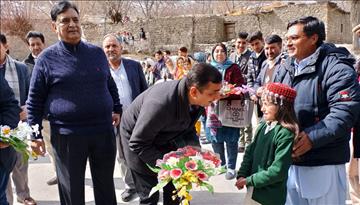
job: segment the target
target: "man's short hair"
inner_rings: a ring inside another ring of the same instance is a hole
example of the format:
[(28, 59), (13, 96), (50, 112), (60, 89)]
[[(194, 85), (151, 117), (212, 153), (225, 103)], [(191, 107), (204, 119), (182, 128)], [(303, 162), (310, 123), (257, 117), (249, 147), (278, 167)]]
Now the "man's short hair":
[(263, 35), (261, 31), (257, 31), (252, 33), (248, 36), (247, 41), (251, 43), (252, 41), (259, 40), (263, 41)]
[(44, 42), (45, 44), (45, 39), (43, 34), (41, 32), (35, 31), (29, 31), (26, 36), (26, 40), (28, 45), (29, 45), (29, 39), (32, 38), (40, 38), (43, 44)]
[(247, 39), (247, 38), (249, 34), (246, 32), (239, 32), (238, 34), (238, 38), (243, 39)]
[(274, 34), (267, 36), (265, 39), (265, 43), (268, 44), (278, 43), (278, 44), (282, 45), (282, 41), (281, 37), (275, 34)]
[(188, 89), (192, 86), (193, 86), (197, 87), (201, 92), (207, 86), (209, 82), (218, 84), (222, 82), (222, 76), (220, 72), (216, 68), (209, 64), (205, 63), (197, 63), (199, 64), (195, 64), (193, 68), (191, 69), (187, 75), (186, 80), (186, 85)]
[(159, 50), (155, 52), (155, 56), (156, 54), (163, 55), (162, 51), (160, 50)]
[(52, 21), (56, 22), (55, 21), (57, 20), (57, 16), (62, 13), (72, 8), (73, 9), (79, 14), (79, 12), (77, 6), (73, 3), (66, 0), (62, 0), (64, 1), (57, 2), (52, 8), (50, 13)]
[(7, 40), (6, 36), (2, 33), (0, 33), (0, 43), (4, 45), (7, 44)]
[(182, 52), (187, 53), (188, 51), (189, 50), (185, 47), (181, 47), (178, 49)]
[(287, 26), (287, 30), (289, 30), (290, 27), (295, 25), (298, 24), (302, 24), (304, 25), (303, 30), (304, 33), (309, 37), (315, 34), (319, 35), (318, 36), (318, 40), (316, 44), (318, 46), (320, 46), (326, 38), (325, 27), (324, 23), (317, 18), (312, 16), (308, 16), (306, 17), (302, 17), (289, 22)]
[(170, 50), (165, 50), (164, 52), (168, 55), (172, 54), (171, 53)]

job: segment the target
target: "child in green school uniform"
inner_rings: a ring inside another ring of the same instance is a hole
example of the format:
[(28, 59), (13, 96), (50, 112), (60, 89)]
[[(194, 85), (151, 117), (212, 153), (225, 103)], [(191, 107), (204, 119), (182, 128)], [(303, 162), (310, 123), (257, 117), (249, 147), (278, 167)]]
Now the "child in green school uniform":
[(258, 127), (254, 141), (246, 149), (242, 164), (237, 176), (236, 188), (241, 189), (246, 185), (248, 190), (245, 199), (245, 204), (280, 205), (285, 204), (287, 191), (286, 184), (288, 176), (288, 170), (292, 162), (291, 156), (294, 139), (298, 132), (298, 127), (293, 105), (296, 95), (296, 91), (285, 84), (277, 83), (269, 83), (263, 90), (261, 99), (262, 103), (263, 120)]

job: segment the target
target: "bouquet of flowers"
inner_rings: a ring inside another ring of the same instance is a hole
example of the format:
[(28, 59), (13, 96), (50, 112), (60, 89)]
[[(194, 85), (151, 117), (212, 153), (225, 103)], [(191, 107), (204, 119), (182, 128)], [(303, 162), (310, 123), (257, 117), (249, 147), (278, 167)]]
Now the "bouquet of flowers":
[(235, 84), (231, 84), (225, 81), (224, 81), (220, 92), (224, 95), (233, 94), (238, 95), (243, 94), (247, 94), (247, 93), (251, 94), (255, 94), (255, 90), (251, 88), (246, 85), (242, 85), (241, 87), (235, 87)]
[(28, 160), (30, 155), (31, 156), (36, 159), (37, 157), (36, 153), (32, 152), (29, 148), (29, 146), (27, 143), (28, 139), (30, 139), (33, 134), (38, 135), (39, 133), (39, 125), (30, 126), (25, 122), (20, 121), (15, 129), (11, 129), (9, 126), (5, 125), (1, 125), (0, 128), (0, 142), (2, 142), (8, 144), (13, 147), (16, 151), (22, 153), (24, 161)]
[(220, 166), (221, 161), (217, 155), (210, 151), (201, 150), (200, 148), (196, 148), (189, 146), (176, 150), (164, 155), (163, 159), (156, 161), (156, 166), (160, 168), (153, 168), (149, 166), (151, 170), (157, 173), (159, 182), (150, 192), (150, 196), (161, 189), (170, 182), (174, 184), (176, 191), (172, 199), (179, 197), (183, 205), (188, 205), (192, 197), (189, 193), (193, 188), (193, 184), (198, 187), (204, 187), (213, 194), (213, 186), (207, 181), (211, 177), (222, 173), (226, 170)]

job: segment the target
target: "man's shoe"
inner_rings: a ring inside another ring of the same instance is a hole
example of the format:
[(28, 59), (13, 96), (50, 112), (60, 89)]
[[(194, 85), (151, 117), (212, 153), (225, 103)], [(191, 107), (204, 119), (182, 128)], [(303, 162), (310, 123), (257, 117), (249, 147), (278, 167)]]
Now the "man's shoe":
[(225, 177), (228, 181), (229, 180), (234, 179), (236, 176), (235, 170), (229, 169), (228, 170), (226, 174)]
[(57, 176), (54, 177), (47, 181), (47, 183), (49, 186), (57, 184), (58, 182)]
[(20, 203), (23, 203), (25, 205), (36, 205), (37, 204), (35, 200), (33, 198), (29, 197), (27, 198), (26, 198), (23, 200), (22, 200), (18, 198), (18, 200), (16, 200)]
[(124, 202), (128, 202), (134, 199), (137, 195), (136, 190), (134, 189), (125, 189), (125, 190), (121, 195), (122, 201)]

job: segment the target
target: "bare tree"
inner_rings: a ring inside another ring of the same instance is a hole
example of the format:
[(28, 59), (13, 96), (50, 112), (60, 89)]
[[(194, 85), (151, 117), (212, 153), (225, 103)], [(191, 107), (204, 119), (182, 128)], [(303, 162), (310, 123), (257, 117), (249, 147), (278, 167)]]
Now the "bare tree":
[(133, 2), (131, 1), (120, 0), (116, 1), (110, 0), (106, 0), (108, 1), (98, 2), (100, 3), (104, 10), (104, 14), (111, 19), (112, 23), (118, 24), (119, 23), (124, 23), (128, 17), (128, 13), (131, 13), (132, 6)]
[[(40, 18), (44, 17), (44, 15), (48, 17), (49, 18), (51, 18), (50, 13), (51, 9), (53, 6), (57, 1), (55, 0), (50, 0), (46, 1), (34, 1), (32, 8), (32, 12), (35, 13), (40, 10), (41, 16), (36, 16)], [(88, 1), (78, 0), (74, 0), (74, 2), (78, 9), (80, 14), (80, 19), (82, 19), (82, 21), (85, 17), (94, 12), (95, 11), (93, 11), (95, 7), (96, 1)], [(22, 1), (25, 2), (27, 1)]]
[(25, 36), (29, 31), (33, 29), (33, 26), (30, 21), (31, 17), (31, 12), (32, 2), (24, 2), (16, 1), (18, 2), (13, 2), (9, 0), (5, 0), (7, 1), (1, 1), (0, 4), (1, 8), (2, 8), (0, 13), (1, 23), (1, 29), (9, 35), (13, 36), (17, 36), (25, 42), (26, 42)]
[(146, 20), (147, 19), (151, 19), (153, 16), (153, 8), (155, 4), (156, 1), (154, 0), (145, 1), (137, 0), (136, 2), (139, 7), (140, 7), (143, 14)]

